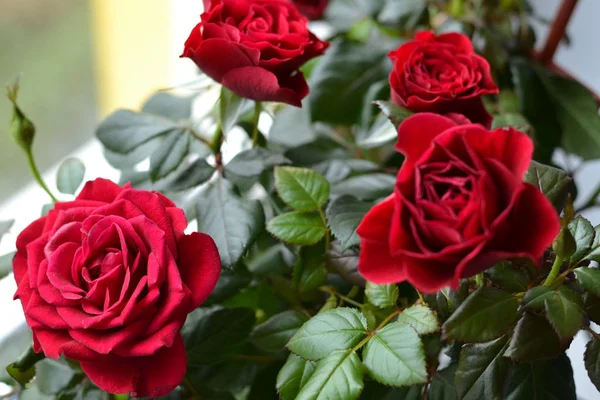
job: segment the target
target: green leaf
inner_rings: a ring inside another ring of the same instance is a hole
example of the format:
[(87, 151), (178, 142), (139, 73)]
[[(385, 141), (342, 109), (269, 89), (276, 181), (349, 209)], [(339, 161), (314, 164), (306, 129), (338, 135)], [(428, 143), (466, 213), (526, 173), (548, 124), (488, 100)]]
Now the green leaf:
[(248, 286), (252, 279), (252, 275), (242, 263), (238, 263), (233, 269), (224, 269), (222, 270), (215, 288), (211, 293), (203, 305), (208, 305), (222, 302), (224, 300), (240, 292), (240, 290)]
[(301, 293), (317, 289), (324, 284), (328, 274), (328, 272), (325, 266), (324, 257), (325, 247), (323, 242), (314, 246), (306, 246), (301, 248), (297, 262), (294, 268), (294, 284)]
[(295, 147), (312, 142), (316, 137), (310, 120), (310, 116), (306, 107), (301, 108), (290, 106), (286, 106), (276, 113), (274, 121), (269, 133), (269, 142), (280, 144), (289, 147)]
[(192, 103), (196, 96), (179, 96), (163, 91), (159, 91), (150, 97), (144, 104), (141, 111), (147, 114), (151, 114), (177, 121), (189, 119), (192, 113)]
[(14, 223), (14, 220), (2, 220), (4, 221), (0, 221), (0, 242), (1, 240), (3, 235), (4, 235), (10, 232), (10, 229)]
[(584, 355), (584, 363), (589, 377), (591, 381), (596, 387), (600, 392), (600, 340), (596, 339), (592, 339), (587, 343), (586, 348)]
[(36, 364), (36, 384), (42, 393), (51, 395), (56, 394), (67, 387), (74, 376), (76, 372), (67, 365), (58, 361), (50, 359), (45, 359)]
[(155, 181), (165, 177), (179, 166), (189, 151), (190, 136), (185, 129), (175, 129), (167, 134), (157, 151), (152, 154), (150, 158), (150, 171), (152, 180)]
[(546, 400), (550, 399), (571, 400), (577, 400), (574, 380), (573, 379), (573, 371), (569, 358), (565, 355), (561, 355), (557, 359), (518, 364), (511, 368), (507, 380), (502, 399), (511, 400), (518, 400), (522, 399), (533, 400)]
[(529, 168), (524, 177), (524, 181), (538, 187), (543, 194), (551, 201), (557, 211), (562, 211), (569, 187), (572, 185), (572, 179), (563, 171), (553, 167), (538, 163), (532, 160), (530, 164)]
[(373, 173), (350, 178), (337, 184), (332, 187), (331, 192), (336, 195), (352, 195), (360, 199), (369, 200), (382, 199), (392, 193), (397, 178), (393, 175), (381, 173)]
[(437, 371), (431, 380), (428, 390), (428, 399), (433, 400), (457, 400), (459, 399), (453, 383), (457, 366), (454, 362), (447, 367)]
[(369, 203), (363, 202), (349, 195), (345, 195), (337, 198), (329, 204), (326, 211), (327, 219), (332, 232), (340, 242), (343, 250), (359, 245), (360, 239), (355, 231), (365, 215), (373, 206)]
[(222, 132), (226, 135), (235, 126), (246, 101), (246, 99), (235, 94), (229, 90), (224, 86), (222, 86), (219, 104), (220, 120)]
[(380, 308), (384, 308), (396, 306), (395, 305), (399, 295), (398, 289), (395, 284), (390, 284), (378, 285), (371, 282), (367, 282), (365, 289), (365, 294), (369, 302), (374, 305)]
[(174, 122), (167, 119), (126, 110), (118, 110), (107, 117), (97, 128), (96, 135), (105, 147), (114, 152), (125, 154), (130, 152), (139, 146), (158, 136), (166, 133), (177, 128)]
[(345, 280), (354, 285), (363, 286), (365, 285), (366, 281), (358, 271), (358, 250), (353, 249), (342, 251), (340, 243), (337, 240), (331, 243), (330, 249), (326, 252), (326, 261), (327, 267), (336, 272)]
[(359, 45), (343, 40), (334, 40), (328, 50), (315, 67), (309, 81), (311, 91), (309, 99), (312, 121), (320, 121), (333, 124), (351, 125), (358, 122), (360, 117), (364, 98), (371, 85), (387, 77), (388, 71), (387, 49), (380, 45), (375, 44)]
[(168, 182), (164, 187), (164, 190), (177, 192), (197, 187), (211, 178), (215, 171), (215, 168), (207, 163), (204, 159), (198, 158), (180, 171), (176, 171), (173, 175), (173, 179)]
[(584, 309), (585, 313), (589, 319), (597, 324), (600, 323), (600, 298), (588, 292), (584, 292), (582, 296), (583, 303), (584, 305)]
[(518, 322), (508, 348), (505, 353), (505, 356), (517, 361), (524, 362), (528, 362), (543, 359), (547, 359), (556, 357), (563, 353), (570, 342), (560, 343), (559, 338), (550, 324), (544, 317), (531, 314), (526, 312)]
[(296, 354), (306, 359), (313, 360), (318, 360), (324, 358), (332, 352), (336, 350), (342, 350), (349, 349), (356, 345), (365, 337), (367, 328), (366, 318), (357, 310), (345, 307), (341, 307), (318, 314), (305, 323), (300, 329), (292, 338), (288, 344), (288, 348)]
[(319, 215), (315, 213), (303, 213), (294, 211), (280, 215), (270, 220), (267, 225), (267, 230), (277, 238), (287, 243), (301, 245), (311, 245), (320, 241), (324, 236), (327, 229)]
[(518, 113), (509, 113), (511, 112), (495, 116), (492, 122), (491, 129), (504, 128), (511, 127), (520, 131), (527, 133), (531, 132), (532, 128), (526, 118), (522, 115)]
[(248, 246), (252, 244), (264, 227), (264, 214), (262, 206), (259, 201), (244, 199), (237, 194), (231, 183), (223, 178), (210, 184), (198, 197), (196, 208), (199, 232), (203, 232), (211, 236), (217, 245), (224, 266), (229, 267), (235, 264), (241, 257)]
[(363, 351), (363, 363), (369, 375), (379, 382), (393, 386), (407, 386), (425, 383), (427, 379), (426, 363), (423, 345), (417, 333), (410, 325), (399, 322), (394, 322), (377, 331), (369, 341)]
[(300, 390), (312, 375), (316, 367), (316, 362), (306, 360), (294, 354), (290, 354), (286, 362), (278, 374), (276, 385), (277, 390), (282, 400), (295, 400)]
[(545, 303), (546, 299), (552, 296), (552, 289), (548, 287), (544, 286), (536, 286), (526, 292), (522, 302), (525, 307), (532, 310), (541, 310), (545, 308)]
[(510, 293), (491, 287), (482, 287), (469, 296), (443, 325), (443, 336), (448, 339), (453, 339), (466, 342), (485, 342), (500, 337), (516, 322), (519, 300)]
[(260, 348), (266, 351), (277, 351), (282, 350), (291, 338), (306, 321), (306, 317), (297, 311), (289, 310), (282, 313), (275, 315), (263, 323), (255, 327), (250, 337), (251, 342)]
[(502, 394), (503, 386), (509, 366), (509, 361), (502, 356), (507, 346), (508, 337), (502, 337), (490, 342), (477, 344), (467, 344), (462, 348), (454, 382), (459, 397), (464, 400), (495, 399), (502, 400)]
[(397, 321), (409, 324), (419, 335), (427, 335), (439, 331), (440, 325), (436, 315), (431, 309), (423, 305), (415, 305), (405, 309), (398, 317)]
[(414, 113), (389, 101), (375, 101), (374, 103), (380, 108), (382, 113), (391, 121), (395, 128), (396, 128), (407, 118)]
[(597, 297), (600, 297), (600, 269), (588, 267), (581, 267), (574, 270), (578, 281), (587, 291)]
[(350, 29), (353, 25), (366, 18), (376, 16), (380, 11), (384, 4), (384, 0), (335, 0), (331, 2), (326, 10), (326, 18), (328, 22), (332, 24), (334, 28), (344, 31)]
[(571, 340), (576, 333), (580, 330), (584, 318), (583, 305), (580, 295), (567, 287), (563, 286), (558, 289), (553, 291), (551, 296), (546, 297), (545, 302), (546, 316), (549, 321), (562, 340)]
[(240, 178), (247, 178), (259, 176), (264, 171), (278, 165), (291, 163), (288, 159), (281, 154), (264, 148), (255, 148), (239, 152), (225, 167), (226, 174), (230, 173)]
[(529, 274), (525, 269), (513, 265), (507, 261), (501, 261), (491, 268), (485, 271), (485, 274), (490, 281), (506, 290), (514, 292), (523, 292), (527, 290), (527, 286), (530, 280)]
[(61, 193), (74, 195), (78, 188), (81, 184), (83, 180), (85, 172), (85, 166), (78, 158), (66, 158), (60, 166), (57, 173), (57, 179), (56, 183), (58, 189)]
[(35, 376), (35, 364), (45, 358), (44, 353), (36, 353), (33, 349), (33, 347), (29, 347), (17, 360), (6, 367), (6, 369), (10, 376), (18, 382), (21, 386), (25, 387)]
[(382, 10), (378, 17), (379, 21), (386, 24), (403, 27), (404, 30), (413, 30), (417, 25), (420, 18), (427, 8), (428, 4), (426, 0), (387, 0)]
[(17, 252), (11, 252), (4, 255), (0, 256), (0, 279), (1, 279), (6, 276), (12, 272), (12, 265), (13, 259), (16, 253)]
[(583, 258), (586, 260), (591, 260), (595, 261), (600, 262), (600, 225), (599, 225), (594, 228), (594, 239), (591, 246), (589, 253)]
[(389, 120), (382, 115), (379, 115), (375, 120), (373, 124), (368, 131), (361, 131), (362, 135), (357, 135), (356, 142), (357, 145), (363, 148), (368, 149), (379, 147), (392, 142), (397, 139), (397, 130)]
[(591, 249), (592, 244), (595, 238), (595, 230), (589, 221), (580, 215), (579, 214), (576, 218), (569, 222), (568, 227), (576, 243), (576, 248), (575, 252), (570, 259), (570, 264), (573, 265), (577, 263), (587, 255)]
[(329, 198), (330, 192), (329, 182), (321, 175), (311, 169), (292, 167), (275, 167), (275, 186), (280, 196), (285, 203), (297, 211), (312, 211), (317, 209), (324, 205)]
[(354, 400), (358, 399), (363, 387), (363, 369), (359, 358), (353, 350), (343, 350), (341, 351), (334, 351), (318, 363), (315, 370), (306, 383), (300, 390), (295, 400), (318, 400), (335, 399)]
[(255, 322), (255, 312), (249, 308), (229, 308), (231, 309), (197, 310), (200, 316), (194, 325), (184, 337), (186, 348), (188, 365), (193, 366), (214, 363), (225, 359), (239, 348), (247, 339)]

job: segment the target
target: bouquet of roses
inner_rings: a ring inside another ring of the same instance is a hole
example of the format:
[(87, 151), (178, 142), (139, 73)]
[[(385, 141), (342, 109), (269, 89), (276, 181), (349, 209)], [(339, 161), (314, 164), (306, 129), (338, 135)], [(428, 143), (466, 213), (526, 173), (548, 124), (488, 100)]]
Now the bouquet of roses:
[[(19, 234), (10, 264), (33, 343), (7, 369), (15, 396), (66, 399), (149, 397), (176, 399), (342, 399), (576, 399), (573, 372), (565, 351), (580, 330), (590, 335), (584, 359), (591, 381), (600, 389), (600, 337), (589, 324), (600, 320), (600, 230), (575, 211), (576, 189), (569, 171), (560, 170), (552, 156), (558, 147), (587, 159), (600, 157), (600, 121), (593, 95), (577, 82), (549, 70), (531, 59), (533, 36), (527, 17), (535, 14), (523, 1), (372, 1), (204, 0), (205, 11), (185, 44), (182, 56), (191, 59), (204, 74), (194, 84), (150, 96), (140, 111), (118, 110), (106, 118), (96, 130), (108, 162), (121, 171), (120, 183), (99, 178), (81, 185), (84, 163), (68, 158), (57, 172), (60, 201), (41, 180), (31, 151), (36, 128), (17, 103), (18, 85), (8, 88), (14, 111), (11, 133), (30, 161), (34, 175), (52, 200), (40, 217)], [(307, 18), (326, 20), (328, 42), (310, 31)], [(594, 206), (598, 192), (590, 197), (581, 209)]]

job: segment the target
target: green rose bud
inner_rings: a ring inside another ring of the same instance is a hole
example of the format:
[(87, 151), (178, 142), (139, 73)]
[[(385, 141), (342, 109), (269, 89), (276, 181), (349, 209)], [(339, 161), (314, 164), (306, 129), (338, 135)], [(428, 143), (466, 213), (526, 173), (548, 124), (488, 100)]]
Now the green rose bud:
[(552, 249), (557, 255), (563, 259), (567, 259), (571, 257), (575, 253), (576, 247), (576, 243), (569, 229), (565, 227), (563, 227), (554, 241), (552, 245)]
[(19, 88), (18, 83), (15, 83), (12, 87), (8, 86), (7, 91), (8, 98), (13, 105), (13, 117), (10, 125), (9, 132), (16, 142), (25, 152), (30, 153), (35, 134), (35, 125), (26, 117), (17, 104), (17, 96)]

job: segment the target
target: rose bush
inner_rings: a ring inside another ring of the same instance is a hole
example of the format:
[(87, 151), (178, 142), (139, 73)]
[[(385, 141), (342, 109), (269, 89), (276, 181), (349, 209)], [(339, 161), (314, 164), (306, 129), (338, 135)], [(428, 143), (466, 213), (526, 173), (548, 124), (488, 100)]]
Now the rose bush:
[(167, 393), (181, 383), (186, 371), (186, 352), (179, 332), (188, 314), (204, 301), (216, 285), (220, 272), (220, 260), (216, 246), (209, 236), (201, 233), (183, 234), (188, 222), (182, 210), (161, 194), (119, 186), (107, 180), (98, 179), (87, 183), (74, 201), (57, 203), (47, 216), (36, 220), (21, 233), (17, 240), (17, 252), (13, 262), (15, 278), (18, 287), (15, 297), (21, 301), (27, 322), (33, 332), (34, 350), (57, 360), (62, 355), (80, 362), (83, 370), (96, 385), (111, 393), (131, 393), (136, 396), (159, 396)]
[(259, 101), (276, 101), (301, 107), (301, 100), (310, 92), (303, 74), (299, 69), (307, 61), (324, 53), (329, 44), (320, 40), (307, 28), (307, 20), (288, 0), (205, 0), (205, 11), (201, 16), (201, 22), (194, 28), (185, 44), (185, 48), (182, 57), (189, 57), (206, 74), (240, 96)]
[(472, 44), (467, 36), (459, 33), (447, 33), (436, 36), (433, 32), (425, 31), (416, 34), (414, 40), (407, 42), (388, 54), (393, 63), (393, 69), (389, 77), (392, 101), (415, 112), (454, 113), (464, 114), (470, 121), (489, 127), (493, 119), (482, 104), (481, 96), (498, 93), (498, 88), (492, 78), (489, 63), (482, 57), (476, 54)]
[(359, 270), (366, 279), (379, 284), (395, 283), (407, 280), (420, 291), (431, 293), (448, 286), (456, 288), (460, 279), (472, 276), (489, 268), (500, 260), (516, 257), (528, 257), (538, 263), (545, 249), (549, 247), (560, 228), (558, 217), (551, 203), (535, 186), (523, 182), (523, 177), (529, 166), (533, 150), (533, 143), (527, 135), (512, 128), (488, 131), (479, 124), (460, 125), (446, 117), (429, 113), (419, 113), (405, 120), (399, 127), (396, 149), (407, 158), (398, 173), (394, 194), (371, 209), (362, 221), (357, 231), (361, 238)]

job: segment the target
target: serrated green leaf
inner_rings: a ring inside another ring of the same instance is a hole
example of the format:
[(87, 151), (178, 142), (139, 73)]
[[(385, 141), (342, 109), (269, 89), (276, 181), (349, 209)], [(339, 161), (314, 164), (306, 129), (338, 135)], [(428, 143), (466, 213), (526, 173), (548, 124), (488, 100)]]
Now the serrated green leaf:
[(175, 123), (167, 119), (126, 110), (118, 110), (107, 117), (97, 128), (96, 135), (105, 147), (114, 152), (124, 154), (129, 153), (137, 147), (156, 137), (178, 128)]
[(428, 399), (433, 400), (459, 400), (453, 382), (457, 366), (455, 362), (445, 368), (438, 370), (433, 377), (428, 389)]
[(575, 253), (570, 258), (570, 264), (574, 265), (584, 258), (590, 251), (595, 238), (595, 230), (589, 221), (580, 215), (579, 214), (576, 218), (569, 222), (568, 228), (575, 240), (576, 246)]
[(247, 100), (239, 96), (232, 92), (224, 86), (222, 86), (219, 104), (220, 119), (222, 132), (226, 135), (236, 124), (243, 108)]
[(551, 295), (546, 298), (544, 302), (545, 304), (546, 316), (562, 340), (571, 340), (580, 329), (584, 319), (583, 306), (580, 295), (568, 288), (563, 286), (557, 290), (554, 290)]
[(290, 106), (286, 106), (276, 113), (274, 121), (269, 133), (269, 140), (270, 142), (284, 145), (288, 147), (297, 147), (312, 142), (316, 137), (310, 120), (310, 116), (306, 107), (301, 108)]
[(529, 273), (524, 269), (513, 265), (507, 261), (499, 262), (491, 268), (485, 271), (485, 274), (492, 282), (506, 290), (514, 292), (523, 292), (527, 290), (527, 286), (530, 280)]
[(150, 97), (144, 104), (141, 111), (144, 113), (164, 117), (174, 121), (189, 119), (192, 113), (192, 104), (195, 96), (179, 96), (163, 91), (159, 91)]
[(255, 177), (259, 175), (264, 171), (278, 165), (291, 163), (288, 159), (281, 154), (264, 148), (253, 148), (239, 153), (229, 162), (225, 166), (225, 174), (230, 173), (240, 178), (246, 178)]
[(356, 144), (362, 148), (368, 149), (380, 147), (397, 139), (397, 129), (384, 115), (379, 115), (375, 120), (369, 130), (357, 137)]
[(295, 400), (321, 400), (334, 399), (355, 400), (359, 397), (363, 387), (363, 369), (359, 358), (353, 350), (341, 350), (339, 351), (334, 351), (325, 358), (318, 362), (315, 370), (306, 383), (300, 390)]
[(545, 308), (545, 300), (552, 296), (552, 289), (548, 287), (544, 286), (536, 286), (526, 292), (522, 302), (525, 307), (532, 310), (541, 310)]
[(212, 364), (225, 359), (246, 341), (255, 323), (255, 312), (249, 308), (229, 308), (225, 309), (205, 310), (199, 309), (200, 316), (184, 337), (186, 347), (188, 366)]
[(382, 113), (389, 119), (396, 128), (407, 118), (414, 113), (389, 101), (375, 101), (374, 103), (380, 108)]
[(288, 344), (288, 348), (296, 354), (306, 359), (315, 360), (322, 359), (335, 350), (341, 350), (350, 349), (361, 341), (365, 336), (367, 332), (367, 324), (366, 319), (358, 310), (342, 307), (318, 314), (305, 323), (292, 338)]
[(371, 209), (372, 204), (361, 201), (352, 196), (344, 195), (331, 202), (327, 208), (326, 214), (328, 222), (332, 232), (340, 242), (343, 251), (350, 247), (359, 245), (360, 239), (355, 231), (365, 215)]
[(587, 343), (586, 348), (584, 355), (584, 363), (589, 377), (591, 381), (600, 392), (600, 340), (594, 338)]
[(377, 331), (369, 341), (363, 351), (363, 363), (368, 373), (376, 380), (387, 385), (398, 386), (407, 386), (425, 383), (427, 379), (426, 363), (423, 345), (416, 331), (406, 323), (394, 322)]
[(351, 195), (364, 200), (372, 200), (381, 199), (392, 193), (395, 185), (396, 179), (394, 175), (379, 173), (372, 173), (374, 174), (369, 174), (353, 177), (338, 183), (332, 187), (331, 192), (336, 195)]
[(215, 171), (215, 168), (207, 163), (204, 159), (198, 158), (189, 165), (173, 174), (173, 179), (164, 185), (164, 190), (177, 192), (197, 187), (211, 178)]
[(82, 182), (85, 174), (85, 166), (78, 158), (66, 158), (61, 164), (58, 170), (56, 184), (59, 191), (65, 194), (75, 194), (75, 193)]
[(443, 334), (445, 338), (469, 342), (485, 342), (500, 337), (516, 322), (519, 300), (510, 293), (491, 287), (482, 287), (469, 296), (443, 325)]
[(436, 314), (429, 308), (423, 305), (417, 305), (404, 309), (398, 317), (397, 321), (409, 324), (420, 335), (427, 335), (439, 331), (440, 325)]
[(320, 241), (324, 236), (327, 229), (319, 215), (315, 213), (304, 213), (295, 211), (280, 215), (270, 220), (267, 225), (267, 230), (277, 238), (287, 243), (302, 245), (311, 245)]
[(500, 400), (502, 399), (503, 384), (505, 380), (509, 365), (509, 361), (503, 357), (503, 353), (507, 346), (508, 341), (508, 337), (502, 337), (490, 342), (477, 344), (470, 344), (466, 345), (462, 348), (454, 382), (459, 397), (464, 400), (477, 400), (481, 399)]
[(524, 362), (529, 362), (542, 359), (550, 359), (558, 356), (563, 353), (570, 342), (561, 343), (556, 333), (550, 324), (544, 317), (525, 312), (517, 324), (507, 350), (506, 349), (505, 356), (517, 361)]
[(597, 297), (600, 297), (600, 269), (588, 267), (581, 267), (574, 270), (578, 281), (587, 291)]
[(160, 179), (166, 176), (176, 169), (181, 163), (189, 151), (190, 136), (186, 130), (182, 129), (175, 129), (167, 134), (158, 150), (153, 153), (150, 158), (150, 172), (152, 180), (155, 181)]
[(594, 228), (594, 233), (595, 233), (593, 242), (592, 243), (589, 253), (583, 258), (586, 260), (591, 260), (595, 261), (600, 262), (600, 225), (599, 225)]
[(572, 183), (572, 179), (563, 171), (556, 168), (545, 165), (532, 160), (530, 164), (529, 168), (524, 177), (524, 181), (537, 187), (551, 202), (559, 213), (563, 207), (567, 194), (569, 188)]
[(289, 310), (273, 316), (263, 323), (255, 327), (250, 337), (250, 341), (258, 347), (266, 351), (277, 351), (282, 350), (291, 338), (306, 321), (306, 316), (296, 311)]
[(329, 182), (321, 175), (311, 169), (292, 167), (275, 167), (275, 186), (279, 195), (286, 204), (298, 211), (312, 211), (318, 209), (326, 203), (329, 198), (330, 192)]
[(325, 283), (328, 273), (323, 261), (318, 262), (310, 263), (303, 263), (303, 268), (302, 268), (298, 277), (294, 276), (294, 280), (297, 281), (298, 290), (302, 293), (317, 289)]
[(369, 302), (374, 305), (380, 308), (384, 308), (391, 307), (395, 305), (399, 295), (398, 289), (396, 285), (392, 284), (378, 285), (371, 282), (366, 282), (365, 293)]
[(196, 209), (198, 224), (198, 231), (203, 232), (211, 236), (217, 245), (224, 266), (231, 267), (240, 259), (248, 246), (252, 244), (264, 227), (264, 211), (259, 201), (244, 199), (237, 194), (231, 183), (223, 178), (210, 184), (197, 198)]
[(367, 283), (358, 270), (358, 251), (354, 249), (349, 249), (345, 251), (342, 251), (339, 242), (335, 241), (331, 243), (330, 249), (326, 253), (326, 263), (327, 267), (336, 272), (345, 280), (354, 285), (363, 286)]
[(277, 376), (276, 388), (282, 400), (294, 400), (300, 391), (312, 375), (316, 367), (316, 362), (305, 360), (298, 356), (292, 353), (289, 357)]

